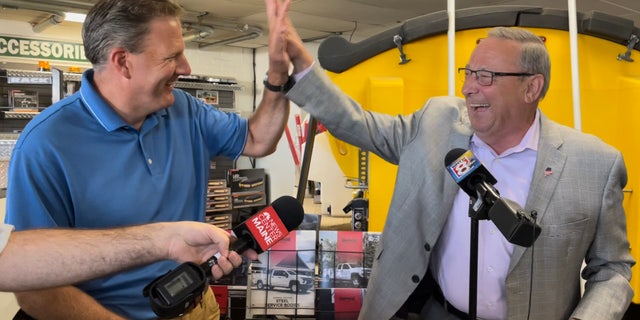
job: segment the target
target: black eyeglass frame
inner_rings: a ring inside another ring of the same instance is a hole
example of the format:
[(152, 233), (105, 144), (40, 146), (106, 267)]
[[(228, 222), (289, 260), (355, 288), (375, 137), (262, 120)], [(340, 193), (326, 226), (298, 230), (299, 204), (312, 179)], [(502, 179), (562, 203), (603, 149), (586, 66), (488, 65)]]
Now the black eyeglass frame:
[[(475, 78), (478, 83), (483, 86), (491, 86), (493, 83), (496, 76), (500, 77), (501, 76), (517, 76), (521, 77), (528, 76), (532, 76), (536, 74), (521, 72), (516, 73), (510, 72), (496, 72), (488, 70), (474, 70), (464, 67), (460, 67), (462, 68), (458, 68), (458, 73), (464, 70), (465, 78), (471, 75), (475, 74)], [(480, 77), (477, 72), (485, 72), (491, 75), (490, 77), (490, 81), (487, 85), (480, 82)], [(467, 71), (469, 71), (469, 75), (466, 74)]]

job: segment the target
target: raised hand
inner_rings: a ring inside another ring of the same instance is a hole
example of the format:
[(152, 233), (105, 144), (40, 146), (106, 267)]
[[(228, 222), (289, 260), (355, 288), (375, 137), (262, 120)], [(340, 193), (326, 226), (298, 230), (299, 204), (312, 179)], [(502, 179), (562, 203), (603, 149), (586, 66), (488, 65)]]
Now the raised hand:
[(284, 83), (288, 77), (288, 73), (291, 61), (286, 49), (287, 43), (287, 32), (288, 24), (285, 20), (287, 19), (287, 14), (290, 4), (290, 0), (285, 0), (283, 3), (282, 0), (265, 0), (269, 27), (269, 44), (268, 48), (269, 56), (269, 69), (270, 77), (282, 77), (283, 81), (279, 81), (275, 83)]
[(269, 47), (270, 63), (275, 62), (282, 62), (286, 61), (287, 65), (291, 62), (294, 66), (293, 73), (301, 72), (313, 64), (313, 58), (304, 45), (302, 40), (293, 25), (288, 15), (291, 2), (290, 0), (265, 0), (266, 5), (270, 31), (269, 40)]

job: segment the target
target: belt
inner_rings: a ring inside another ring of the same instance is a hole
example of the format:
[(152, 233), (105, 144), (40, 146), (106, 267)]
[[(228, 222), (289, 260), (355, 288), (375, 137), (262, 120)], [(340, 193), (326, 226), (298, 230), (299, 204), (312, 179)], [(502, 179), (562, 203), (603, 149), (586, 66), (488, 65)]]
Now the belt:
[(442, 305), (445, 310), (449, 313), (461, 319), (467, 319), (469, 318), (468, 314), (461, 311), (457, 309), (446, 300), (439, 286), (436, 281), (436, 287), (435, 287), (432, 295), (435, 300)]

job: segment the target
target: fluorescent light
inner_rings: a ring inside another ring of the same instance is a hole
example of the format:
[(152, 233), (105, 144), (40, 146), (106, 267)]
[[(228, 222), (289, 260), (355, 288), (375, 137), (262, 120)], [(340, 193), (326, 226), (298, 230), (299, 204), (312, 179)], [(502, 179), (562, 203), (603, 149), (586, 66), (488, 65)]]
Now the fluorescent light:
[(79, 13), (65, 12), (65, 21), (69, 21), (74, 22), (83, 23), (85, 19), (86, 15), (86, 14)]

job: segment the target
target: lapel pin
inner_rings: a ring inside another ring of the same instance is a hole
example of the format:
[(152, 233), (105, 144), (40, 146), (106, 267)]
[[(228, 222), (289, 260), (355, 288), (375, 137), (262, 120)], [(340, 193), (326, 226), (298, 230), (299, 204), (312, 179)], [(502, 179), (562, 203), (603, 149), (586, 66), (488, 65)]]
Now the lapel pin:
[(551, 168), (552, 167), (547, 167), (544, 171), (544, 175), (545, 177), (551, 175), (553, 172)]

